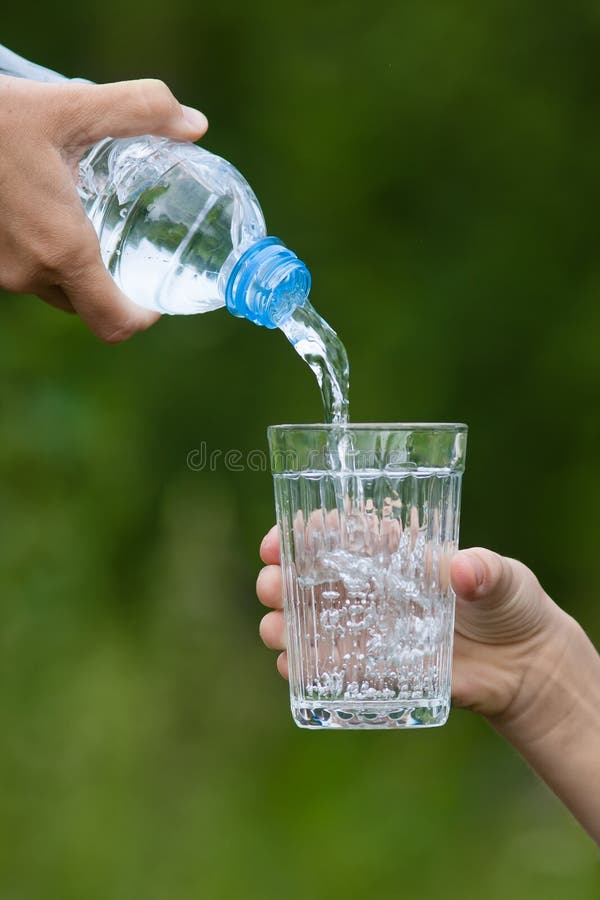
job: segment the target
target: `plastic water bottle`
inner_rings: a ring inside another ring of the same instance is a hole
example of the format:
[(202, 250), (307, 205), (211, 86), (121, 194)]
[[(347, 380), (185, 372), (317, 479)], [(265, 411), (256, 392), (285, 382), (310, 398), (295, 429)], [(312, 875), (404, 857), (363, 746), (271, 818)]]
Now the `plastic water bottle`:
[[(281, 327), (308, 298), (312, 278), (305, 264), (277, 238), (267, 236), (264, 218), (254, 193), (242, 175), (225, 160), (193, 144), (149, 136), (137, 138), (106, 139), (93, 146), (80, 162), (78, 190), (86, 211), (98, 235), (104, 263), (121, 289), (139, 305), (162, 313), (175, 314), (201, 313), (226, 306), (230, 313), (269, 328)], [(65, 82), (64, 76), (28, 62), (0, 45), (0, 73), (45, 82)]]

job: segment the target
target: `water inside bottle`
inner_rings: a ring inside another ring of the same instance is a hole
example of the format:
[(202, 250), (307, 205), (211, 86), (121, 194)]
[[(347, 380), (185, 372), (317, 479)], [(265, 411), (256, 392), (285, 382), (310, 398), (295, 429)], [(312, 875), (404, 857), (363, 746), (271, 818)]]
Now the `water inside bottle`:
[(323, 402), (325, 422), (342, 425), (348, 422), (349, 408), (349, 365), (346, 350), (337, 334), (317, 312), (308, 301), (296, 308), (290, 317), (280, 327), (296, 351), (312, 370), (316, 377), (320, 388)]

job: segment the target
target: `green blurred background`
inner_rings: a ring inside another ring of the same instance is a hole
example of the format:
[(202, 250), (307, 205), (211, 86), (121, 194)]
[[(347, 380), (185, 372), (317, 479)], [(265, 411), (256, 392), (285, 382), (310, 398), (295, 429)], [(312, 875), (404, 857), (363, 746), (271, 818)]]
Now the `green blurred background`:
[[(28, 298), (3, 295), (0, 306), (0, 587), (0, 897), (4, 900), (174, 900), (398, 898), (590, 898), (598, 896), (600, 873), (593, 844), (511, 749), (474, 715), (455, 710), (446, 728), (422, 733), (312, 734), (295, 729), (288, 713), (287, 688), (255, 634), (261, 613), (254, 592), (259, 540), (274, 519), (269, 472), (191, 471), (185, 462), (190, 449), (264, 449), (267, 424), (321, 418), (317, 384), (282, 336), (218, 313), (166, 320), (123, 346), (103, 346), (77, 321)], [(598, 246), (600, 15), (596, 2), (400, 2), (223, 3), (59, 0), (53, 5), (10, 4), (2, 12), (2, 42), (36, 62), (99, 81), (150, 75), (164, 78), (182, 101), (203, 108), (212, 124), (203, 145), (232, 161), (254, 186), (269, 224), (312, 268), (314, 302), (347, 344), (352, 370), (352, 418), (357, 421), (460, 420), (471, 426), (461, 543), (487, 545), (530, 563), (549, 592), (597, 638), (600, 631), (597, 578), (600, 492), (600, 251)]]

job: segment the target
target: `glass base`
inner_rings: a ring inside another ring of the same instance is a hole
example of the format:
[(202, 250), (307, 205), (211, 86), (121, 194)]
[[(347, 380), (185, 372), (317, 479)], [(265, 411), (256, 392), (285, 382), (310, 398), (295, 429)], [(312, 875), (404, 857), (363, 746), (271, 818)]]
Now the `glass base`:
[(341, 729), (389, 729), (435, 727), (443, 725), (447, 720), (450, 708), (449, 701), (438, 699), (414, 700), (408, 702), (372, 701), (363, 703), (350, 701), (316, 701), (292, 699), (291, 706), (293, 719), (300, 728)]

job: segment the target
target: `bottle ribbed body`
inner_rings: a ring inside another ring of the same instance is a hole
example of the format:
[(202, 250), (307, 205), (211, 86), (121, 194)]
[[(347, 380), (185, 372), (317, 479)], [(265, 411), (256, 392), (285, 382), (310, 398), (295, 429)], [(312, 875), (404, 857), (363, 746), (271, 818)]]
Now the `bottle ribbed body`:
[(93, 147), (80, 165), (80, 196), (98, 235), (104, 262), (117, 283), (137, 304), (165, 313), (184, 314), (204, 312), (224, 305), (226, 284), (231, 270), (242, 253), (266, 234), (261, 210), (249, 185), (229, 163), (197, 146), (151, 137), (107, 140)]

